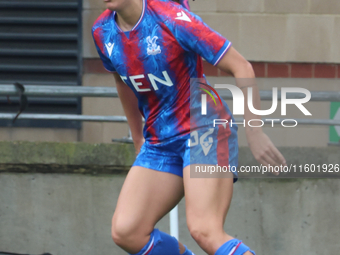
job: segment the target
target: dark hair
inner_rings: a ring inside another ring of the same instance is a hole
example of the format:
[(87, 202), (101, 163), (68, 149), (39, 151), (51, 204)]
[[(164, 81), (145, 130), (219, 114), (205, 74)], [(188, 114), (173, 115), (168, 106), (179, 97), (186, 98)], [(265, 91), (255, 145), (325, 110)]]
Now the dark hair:
[(180, 0), (171, 0), (178, 3), (180, 3)]

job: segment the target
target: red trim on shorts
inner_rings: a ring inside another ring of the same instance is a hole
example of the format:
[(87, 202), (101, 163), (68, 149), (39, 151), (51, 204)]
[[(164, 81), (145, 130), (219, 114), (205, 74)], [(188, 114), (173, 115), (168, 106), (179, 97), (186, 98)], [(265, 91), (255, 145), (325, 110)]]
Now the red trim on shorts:
[[(227, 123), (225, 129), (223, 125), (219, 125), (218, 133), (217, 138), (217, 140), (218, 138), (216, 151), (217, 155), (217, 159), (218, 165), (223, 166), (229, 166), (229, 137), (231, 136), (231, 132), (229, 123)], [(231, 118), (224, 108), (224, 105), (221, 106), (223, 112), (221, 115), (221, 119), (225, 119), (229, 121), (230, 123)]]
[(243, 243), (241, 241), (236, 247), (234, 251), (231, 255), (234, 255), (239, 246)]
[(149, 247), (142, 255), (146, 255), (150, 254), (150, 253), (154, 246), (154, 240), (153, 238), (151, 245)]

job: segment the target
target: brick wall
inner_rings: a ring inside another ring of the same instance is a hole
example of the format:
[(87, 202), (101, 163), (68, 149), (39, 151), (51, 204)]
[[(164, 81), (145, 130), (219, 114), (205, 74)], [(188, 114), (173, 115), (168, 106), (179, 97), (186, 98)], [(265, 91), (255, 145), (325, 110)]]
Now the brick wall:
[[(340, 63), (340, 30), (340, 1), (336, 0), (254, 0), (190, 0), (192, 10), (202, 17), (204, 21), (231, 41), (236, 49), (242, 53), (248, 60), (260, 62), (282, 62), (323, 63)], [(93, 46), (90, 33), (92, 23), (104, 9), (103, 1), (93, 0), (84, 0), (84, 9), (83, 13), (84, 23), (84, 44), (83, 53), (85, 58), (97, 58), (97, 54)]]
[(247, 59), (255, 61), (274, 62), (313, 62), (340, 63), (340, 46), (339, 48), (340, 36), (339, 30), (340, 24), (340, 1), (336, 0), (330, 0), (326, 1), (318, 0), (237, 0), (198, 0), (191, 2), (192, 10), (203, 18), (203, 20), (227, 38), (232, 41), (234, 45)]
[[(340, 1), (334, 0), (323, 1), (319, 0), (237, 0), (198, 0), (190, 2), (192, 10), (203, 18), (205, 22), (232, 42), (234, 47), (252, 63), (258, 77), (311, 78), (339, 78), (340, 51)], [(101, 1), (89, 0), (84, 0), (84, 9), (83, 13), (84, 25), (84, 38), (83, 55), (85, 59), (83, 71), (93, 73), (102, 73), (103, 71), (97, 60), (98, 56), (93, 44), (91, 36), (91, 25), (104, 9), (104, 5)], [(206, 63), (205, 68), (207, 75), (216, 76), (222, 76), (226, 75)]]

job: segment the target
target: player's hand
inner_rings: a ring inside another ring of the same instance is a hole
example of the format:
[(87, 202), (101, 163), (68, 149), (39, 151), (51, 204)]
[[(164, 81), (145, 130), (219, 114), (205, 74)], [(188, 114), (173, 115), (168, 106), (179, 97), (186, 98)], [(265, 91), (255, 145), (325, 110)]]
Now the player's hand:
[[(282, 154), (279, 151), (274, 145), (270, 139), (262, 130), (257, 130), (259, 131), (251, 131), (247, 132), (247, 140), (252, 153), (257, 161), (264, 166), (282, 166), (280, 165), (286, 166), (286, 161)], [(279, 175), (279, 172), (275, 172), (272, 174), (276, 175)]]

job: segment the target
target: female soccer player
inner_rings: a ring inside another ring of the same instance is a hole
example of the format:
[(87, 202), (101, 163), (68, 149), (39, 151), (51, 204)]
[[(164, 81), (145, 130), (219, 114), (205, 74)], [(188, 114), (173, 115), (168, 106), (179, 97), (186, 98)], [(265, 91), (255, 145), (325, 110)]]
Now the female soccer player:
[[(243, 243), (224, 232), (223, 225), (231, 201), (233, 189), (233, 178), (190, 178), (190, 165), (198, 164), (208, 154), (213, 166), (219, 163), (237, 166), (237, 149), (236, 128), (228, 125), (214, 129), (190, 131), (190, 117), (199, 119), (198, 116), (190, 116), (190, 78), (203, 78), (202, 58), (224, 71), (232, 74), (236, 78), (255, 78), (252, 66), (232, 47), (230, 42), (209, 27), (197, 16), (179, 4), (166, 0), (105, 0), (107, 9), (95, 22), (92, 30), (96, 47), (106, 69), (113, 73), (120, 99), (124, 109), (138, 156), (127, 176), (119, 197), (112, 221), (112, 236), (115, 243), (130, 254), (145, 255), (192, 255), (193, 253), (174, 238), (154, 228), (155, 224), (180, 201), (185, 192), (187, 224), (191, 235), (203, 250), (210, 255), (226, 255), (255, 254)], [(247, 140), (256, 159), (263, 165), (278, 165), (285, 164), (284, 158), (260, 128), (246, 127)], [(253, 100), (255, 108), (259, 109), (259, 96), (257, 88), (253, 87), (255, 93)], [(245, 106), (245, 120), (257, 118)], [(231, 113), (224, 103), (223, 114), (231, 119)], [(245, 92), (249, 85), (241, 83), (237, 85)], [(144, 131), (142, 131), (142, 115), (145, 119)], [(221, 137), (219, 131), (226, 130)], [(192, 136), (195, 132), (196, 142)]]

